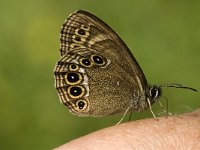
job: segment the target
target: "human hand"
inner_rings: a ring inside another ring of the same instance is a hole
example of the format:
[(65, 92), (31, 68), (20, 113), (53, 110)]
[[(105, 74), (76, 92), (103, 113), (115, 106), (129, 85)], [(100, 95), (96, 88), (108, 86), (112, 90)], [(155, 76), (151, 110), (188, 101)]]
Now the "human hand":
[(132, 150), (137, 149), (144, 150), (149, 149), (157, 150), (174, 149), (178, 150), (182, 149), (187, 150), (185, 149), (195, 150), (200, 149), (200, 109), (196, 110), (198, 111), (183, 114), (175, 116), (164, 116), (157, 119), (152, 118), (128, 122), (118, 125), (106, 128), (92, 133), (74, 140), (59, 147), (54, 150)]

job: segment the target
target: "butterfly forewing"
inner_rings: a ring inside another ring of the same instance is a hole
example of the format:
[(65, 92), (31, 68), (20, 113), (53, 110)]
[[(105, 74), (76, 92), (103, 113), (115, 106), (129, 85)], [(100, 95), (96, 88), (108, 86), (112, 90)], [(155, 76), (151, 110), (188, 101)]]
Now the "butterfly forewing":
[[(107, 51), (109, 51), (109, 55), (113, 54), (115, 58), (119, 61), (121, 66), (128, 74), (133, 75), (139, 79), (135, 79), (135, 80), (140, 82), (141, 83), (136, 82), (142, 86), (139, 87), (147, 87), (147, 82), (145, 77), (140, 67), (130, 51), (126, 45), (114, 31), (105, 23), (100, 19), (94, 15), (88, 12), (81, 10), (78, 11), (70, 15), (63, 25), (61, 32), (61, 48), (60, 50), (62, 55), (68, 51), (73, 50), (71, 49), (79, 47), (84, 48), (91, 48), (96, 50), (100, 52)], [(85, 35), (81, 35), (82, 39), (82, 40), (77, 42), (76, 40), (76, 36), (81, 29), (85, 31)], [(125, 63), (120, 63), (123, 61)]]

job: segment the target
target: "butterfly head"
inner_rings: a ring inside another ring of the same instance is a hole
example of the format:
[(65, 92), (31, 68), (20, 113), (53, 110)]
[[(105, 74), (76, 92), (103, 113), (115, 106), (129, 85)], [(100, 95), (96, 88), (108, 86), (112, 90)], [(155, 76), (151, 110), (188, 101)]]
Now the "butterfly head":
[(189, 87), (182, 86), (181, 84), (173, 83), (169, 84), (155, 85), (154, 85), (150, 87), (149, 94), (151, 104), (152, 104), (158, 100), (162, 94), (162, 88), (165, 87), (171, 87), (175, 88), (188, 89), (196, 92), (197, 90), (193, 88)]
[(162, 91), (160, 86), (154, 85), (150, 87), (149, 92), (150, 100), (151, 104), (152, 104), (157, 101), (157, 98), (158, 100), (161, 95)]

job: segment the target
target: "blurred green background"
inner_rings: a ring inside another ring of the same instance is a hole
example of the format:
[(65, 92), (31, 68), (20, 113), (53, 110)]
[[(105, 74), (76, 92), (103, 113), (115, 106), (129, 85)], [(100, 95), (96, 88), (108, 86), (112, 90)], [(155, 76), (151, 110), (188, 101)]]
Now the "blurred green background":
[[(110, 0), (62, 0), (58, 1), (46, 0), (12, 0), (8, 1), (4, 0), (0, 0), (0, 104), (0, 149), (41, 150), (50, 149), (76, 138), (94, 131), (113, 125), (119, 121), (120, 117), (94, 118), (83, 118), (72, 115), (68, 111), (59, 101), (54, 86), (53, 70), (56, 62), (59, 58), (59, 34), (61, 26), (68, 15), (78, 9), (88, 10), (98, 16), (113, 28), (127, 44), (140, 64), (150, 84), (174, 83), (181, 83), (186, 86), (190, 86), (199, 89), (200, 85), (200, 1), (190, 1), (186, 0), (178, 1), (171, 0), (167, 1), (161, 0), (128, 0), (124, 1)], [(193, 110), (200, 107), (199, 94), (188, 90), (165, 88), (163, 94), (168, 99), (170, 112), (177, 113)], [(146, 112), (133, 114), (133, 119), (139, 119), (153, 116), (147, 110)], [(155, 112), (160, 112), (161, 110), (157, 103), (154, 107)], [(165, 103), (164, 99), (160, 100)]]

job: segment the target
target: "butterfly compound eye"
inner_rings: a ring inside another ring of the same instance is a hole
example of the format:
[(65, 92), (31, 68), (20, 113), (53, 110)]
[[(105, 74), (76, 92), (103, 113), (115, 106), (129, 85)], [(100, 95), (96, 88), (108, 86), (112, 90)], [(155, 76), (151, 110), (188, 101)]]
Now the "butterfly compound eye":
[(157, 86), (152, 86), (150, 89), (150, 93), (151, 99), (155, 99), (159, 98), (159, 97), (161, 94), (161, 88)]

